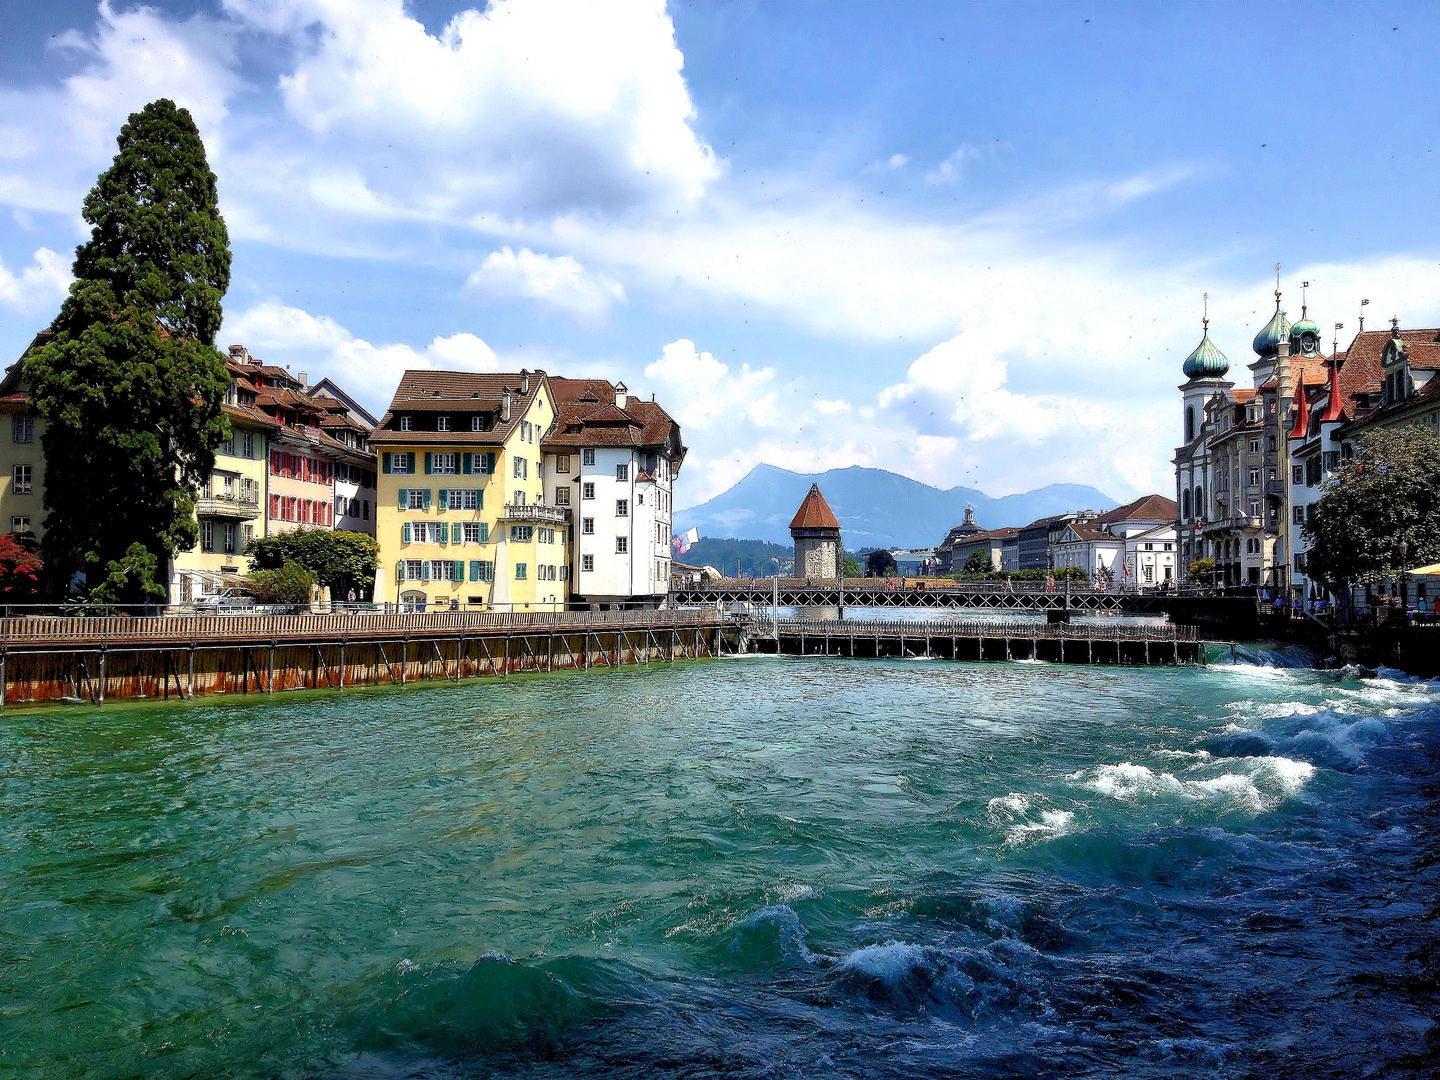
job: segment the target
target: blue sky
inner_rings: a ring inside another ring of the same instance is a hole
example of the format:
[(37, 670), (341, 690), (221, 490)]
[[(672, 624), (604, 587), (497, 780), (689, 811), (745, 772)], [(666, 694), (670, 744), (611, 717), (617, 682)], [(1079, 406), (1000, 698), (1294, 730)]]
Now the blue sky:
[(702, 502), (762, 461), (806, 471), (855, 464), (883, 467), (944, 487), (965, 484), (999, 495), (1061, 481), (1092, 483), (1118, 499), (1171, 486), (1168, 458), (1178, 435), (1178, 366), (1198, 338), (1201, 294), (1209, 292), (1213, 337), (1243, 377), (1251, 337), (1273, 310), (1273, 264), (1283, 263), (1284, 307), (1297, 317), (1304, 279), (1316, 322), (1352, 335), (1362, 296), (1374, 326), (1395, 315), (1408, 327), (1440, 323), (1436, 56), (1440, 17), (1433, 5), (935, 4), (497, 4), (235, 0), (224, 4), (10, 3), (0, 10), (0, 349), (11, 359), (53, 315), (66, 285), (84, 193), (109, 160), (124, 115), (155, 97), (171, 96), (196, 114), (219, 182), (236, 258), (222, 340), (316, 377), (329, 373), (381, 409), (404, 367), (521, 368), (622, 378), (634, 393), (657, 394), (681, 420), (690, 449), (678, 504)]

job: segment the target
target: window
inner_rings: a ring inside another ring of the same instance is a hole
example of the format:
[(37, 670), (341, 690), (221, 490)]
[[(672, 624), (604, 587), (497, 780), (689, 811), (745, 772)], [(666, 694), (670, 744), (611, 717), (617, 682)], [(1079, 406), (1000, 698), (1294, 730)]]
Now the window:
[(522, 562), (515, 563), (515, 580), (527, 580), (527, 564)]
[(471, 431), (481, 431), (485, 430), (483, 422), (483, 418), (479, 415), (475, 415), (471, 417)]
[(582, 484), (582, 499), (591, 500), (595, 499), (595, 486), (593, 482), (586, 482)]
[(413, 431), (413, 418), (408, 415), (402, 415), (399, 419), (399, 430), (404, 431)]
[(418, 581), (422, 579), (424, 563), (422, 560), (406, 560), (399, 564), (402, 569), (400, 580), (405, 580)]
[(1260, 449), (1260, 438), (1251, 438), (1249, 441), (1249, 449), (1250, 453), (1259, 453)]
[(345, 496), (335, 496), (335, 511), (337, 515), (343, 516), (346, 514), (347, 502)]
[(440, 432), (447, 432), (451, 430), (451, 418), (448, 416), (438, 416), (436, 420), (436, 430)]
[[(471, 578), (475, 581), (489, 582), (494, 580), (494, 561), (482, 560), (471, 560)], [(481, 602), (477, 597), (470, 602), (475, 603)]]
[(32, 466), (27, 464), (16, 464), (13, 469), (13, 489), (15, 494), (32, 494)]
[(224, 553), (229, 554), (236, 554), (236, 525), (232, 522), (227, 522), (224, 526)]
[(570, 459), (569, 455), (557, 455), (555, 462), (555, 472), (558, 474), (568, 474), (570, 471)]
[(571, 493), (568, 484), (555, 488), (555, 506), (569, 506)]
[(406, 505), (408, 509), (415, 510), (424, 509), (427, 502), (428, 489), (406, 489), (407, 502)]
[(1144, 551), (1154, 551), (1154, 544), (1147, 542), (1144, 546)]
[(1154, 577), (1154, 567), (1150, 563), (1142, 567), (1144, 581), (1148, 584), (1153, 583)]
[(232, 456), (235, 454), (235, 441), (233, 433), (221, 444), (219, 449), (221, 453)]
[(594, 518), (582, 518), (582, 534), (587, 535), (594, 535)]
[(628, 464), (616, 464), (616, 480), (620, 482), (628, 482)]
[(568, 565), (561, 564), (559, 571), (559, 578), (562, 582), (568, 580)]
[(445, 475), (454, 475), (459, 473), (460, 469), (459, 453), (436, 453), (431, 456), (431, 470), (434, 474)]
[(389, 471), (398, 474), (407, 474), (413, 471), (413, 455), (406, 452), (399, 452), (392, 454), (387, 453), (385, 457), (390, 463)]
[(454, 510), (474, 510), (482, 508), (483, 504), (482, 493), (477, 489), (448, 489), (446, 493), (447, 497), (442, 507)]
[(451, 560), (430, 560), (430, 579), (438, 581), (457, 581), (456, 571), (457, 563)]
[(13, 516), (11, 519), (11, 527), (10, 531), (13, 533), (28, 532), (31, 530), (30, 518), (27, 516)]
[(1323, 454), (1323, 466), (1326, 473), (1333, 472), (1339, 468), (1340, 456), (1337, 451), (1325, 451)]
[(368, 500), (362, 500), (361, 506), (362, 512), (362, 520), (370, 521), (370, 505)]
[(592, 449), (584, 449), (582, 452), (582, 465), (587, 466), (595, 466), (595, 451)]
[(627, 517), (629, 505), (627, 500), (621, 499), (616, 501), (616, 517)]
[(1303, 485), (1305, 480), (1304, 473), (1304, 465), (1294, 465), (1292, 468), (1292, 483), (1295, 485)]
[(1256, 469), (1250, 469), (1248, 475), (1248, 486), (1255, 487), (1259, 486), (1260, 482), (1260, 470)]
[(623, 536), (616, 538), (616, 554), (624, 554), (628, 553), (628, 538)]
[(1174, 550), (1174, 546), (1173, 542), (1167, 542), (1163, 544), (1163, 550), (1168, 552)]
[(242, 550), (248, 548), (252, 542), (254, 537), (254, 527), (250, 524), (244, 524), (241, 528), (241, 532)]
[(243, 456), (247, 458), (253, 458), (255, 455), (254, 437), (253, 433), (245, 433), (242, 438), (242, 444)]
[(488, 542), (488, 526), (482, 523), (469, 522), (463, 524), (463, 542), (468, 543), (482, 544)]
[(1294, 506), (1292, 513), (1293, 524), (1303, 524), (1305, 517), (1305, 506)]
[(25, 414), (15, 414), (12, 419), (12, 442), (17, 443), (32, 443), (34, 439), (34, 418)]
[(531, 542), (533, 535), (533, 527), (528, 525), (512, 525), (510, 531), (510, 538), (513, 542), (526, 543)]
[(513, 458), (513, 477), (519, 479), (528, 479), (528, 460), (519, 457)]
[(214, 522), (210, 520), (203, 520), (201, 523), (201, 551), (207, 553), (214, 553)]
[(590, 572), (594, 570), (594, 556), (589, 554), (582, 555), (582, 564), (581, 569), (585, 572)]
[(1260, 511), (1260, 502), (1257, 500), (1251, 500), (1249, 506), (1249, 516), (1253, 518), (1257, 518), (1261, 516)]

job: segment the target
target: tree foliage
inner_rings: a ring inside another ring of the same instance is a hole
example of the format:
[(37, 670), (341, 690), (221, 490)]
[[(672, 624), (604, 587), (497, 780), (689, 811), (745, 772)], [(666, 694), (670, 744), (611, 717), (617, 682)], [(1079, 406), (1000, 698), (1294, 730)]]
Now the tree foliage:
[(378, 562), (378, 543), (372, 535), (343, 530), (300, 529), (295, 531), (252, 541), (246, 550), (259, 570), (275, 570), (292, 561), (314, 577), (320, 585), (330, 588), (333, 596), (347, 592), (352, 586), (364, 595), (372, 588)]
[(1213, 577), (1215, 565), (1215, 559), (1207, 557), (1192, 561), (1187, 568), (1187, 580), (1202, 584), (1208, 584)]
[(1310, 549), (1306, 557), (1308, 574), (1325, 582), (1332, 591), (1396, 578), (1413, 566), (1440, 562), (1440, 439), (1418, 425), (1376, 430), (1358, 440), (1353, 458), (1344, 462), (1314, 508), (1303, 529)]
[(13, 533), (0, 535), (0, 596), (8, 603), (20, 603), (36, 598), (41, 582), (42, 561), (36, 552), (33, 538), (23, 538)]
[(961, 568), (960, 572), (968, 574), (980, 574), (985, 573), (993, 569), (991, 554), (987, 548), (976, 548), (968, 555)]
[(895, 574), (899, 566), (891, 552), (885, 549), (878, 549), (865, 555), (865, 577), (882, 577)]
[(853, 557), (848, 555), (843, 557), (842, 568), (844, 576), (849, 577), (858, 577), (862, 576), (862, 569), (860, 563)]
[(315, 582), (315, 577), (294, 561), (286, 561), (277, 569), (253, 571), (244, 578), (247, 589), (260, 604), (304, 605), (309, 603)]
[(197, 542), (194, 500), (214, 465), (214, 451), (229, 431), (221, 407), (229, 379), (214, 342), (231, 273), (228, 235), (217, 205), (216, 178), (207, 165), (204, 147), (191, 114), (162, 99), (131, 115), (118, 136), (119, 153), (84, 201), (83, 216), (92, 228), (90, 239), (77, 248), (72, 287), (51, 327), (51, 339), (24, 359), (24, 374), (36, 410), (46, 421), (45, 561), (54, 578), (64, 587), (78, 569), (112, 601), (133, 602), (164, 598), (163, 561)]

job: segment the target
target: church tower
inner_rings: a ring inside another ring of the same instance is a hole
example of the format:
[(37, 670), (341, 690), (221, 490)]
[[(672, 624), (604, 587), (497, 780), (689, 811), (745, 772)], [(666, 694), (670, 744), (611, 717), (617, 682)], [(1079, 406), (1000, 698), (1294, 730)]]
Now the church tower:
[(840, 566), (840, 525), (816, 484), (812, 485), (790, 524), (790, 530), (795, 547), (794, 576), (812, 579), (837, 579)]

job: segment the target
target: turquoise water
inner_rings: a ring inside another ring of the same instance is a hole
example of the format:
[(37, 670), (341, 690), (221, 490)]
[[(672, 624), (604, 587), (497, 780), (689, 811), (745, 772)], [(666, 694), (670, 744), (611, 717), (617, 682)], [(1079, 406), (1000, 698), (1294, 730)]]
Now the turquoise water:
[(1200, 671), (753, 657), (710, 663), (249, 702), (0, 716), (0, 1077), (931, 1076), (1414, 1076), (1437, 1068), (1436, 810), (1440, 688), (1402, 679), (1241, 666)]

